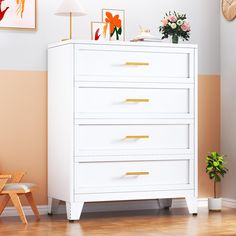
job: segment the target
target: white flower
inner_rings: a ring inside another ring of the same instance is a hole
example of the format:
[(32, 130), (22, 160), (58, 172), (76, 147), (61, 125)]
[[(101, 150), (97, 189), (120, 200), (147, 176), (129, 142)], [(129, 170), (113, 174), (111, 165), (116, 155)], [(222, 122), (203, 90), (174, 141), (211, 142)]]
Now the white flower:
[(177, 21), (177, 25), (181, 26), (184, 22), (184, 21), (180, 19)]
[(172, 23), (171, 26), (172, 29), (176, 29), (177, 27), (176, 23)]
[(173, 24), (170, 22), (167, 24), (170, 26)]

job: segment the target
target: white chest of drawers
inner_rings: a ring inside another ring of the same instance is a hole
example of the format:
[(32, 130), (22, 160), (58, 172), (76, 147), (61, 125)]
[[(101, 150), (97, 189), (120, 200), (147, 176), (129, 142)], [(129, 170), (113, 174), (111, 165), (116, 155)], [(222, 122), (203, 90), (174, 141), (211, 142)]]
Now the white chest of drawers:
[(103, 43), (70, 41), (50, 45), (48, 52), (48, 182), (49, 212), (52, 212), (53, 199), (65, 201), (67, 209), (67, 216), (69, 220), (79, 220), (84, 202), (177, 198), (186, 198), (188, 207), (190, 213), (197, 213), (197, 92), (197, 47), (193, 45), (181, 45), (142, 43), (111, 42)]

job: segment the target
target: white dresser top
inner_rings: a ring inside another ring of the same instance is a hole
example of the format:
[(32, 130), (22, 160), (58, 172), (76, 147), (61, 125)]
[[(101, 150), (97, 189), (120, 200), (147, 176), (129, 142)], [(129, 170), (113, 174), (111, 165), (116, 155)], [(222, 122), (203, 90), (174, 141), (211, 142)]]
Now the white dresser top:
[(185, 43), (181, 44), (176, 44), (161, 42), (139, 42), (121, 41), (102, 41), (84, 40), (65, 40), (67, 41), (62, 41), (51, 43), (48, 46), (48, 48), (51, 48), (65, 45), (72, 44), (82, 44), (101, 45), (108, 45), (127, 46), (136, 46), (155, 47), (161, 47), (180, 48), (195, 48), (199, 47), (195, 44), (189, 44)]

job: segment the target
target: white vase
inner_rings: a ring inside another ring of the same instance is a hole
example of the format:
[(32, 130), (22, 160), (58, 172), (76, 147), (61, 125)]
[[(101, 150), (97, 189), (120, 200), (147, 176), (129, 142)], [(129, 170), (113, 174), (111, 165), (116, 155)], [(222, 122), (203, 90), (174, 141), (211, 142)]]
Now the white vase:
[(208, 198), (208, 209), (211, 211), (221, 211), (222, 207), (222, 198)]

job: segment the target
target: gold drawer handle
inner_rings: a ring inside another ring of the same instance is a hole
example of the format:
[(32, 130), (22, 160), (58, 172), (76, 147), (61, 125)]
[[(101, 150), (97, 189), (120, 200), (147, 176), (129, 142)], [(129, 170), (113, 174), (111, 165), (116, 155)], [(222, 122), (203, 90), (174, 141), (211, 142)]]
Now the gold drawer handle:
[(147, 172), (127, 172), (126, 175), (129, 176), (137, 176), (144, 175), (148, 175), (151, 173)]
[(147, 62), (126, 62), (125, 65), (130, 66), (148, 66), (151, 65)]
[(141, 136), (126, 136), (126, 139), (149, 139), (150, 137), (151, 136), (143, 135)]
[(151, 101), (148, 99), (126, 99), (126, 102), (141, 103), (147, 103)]

